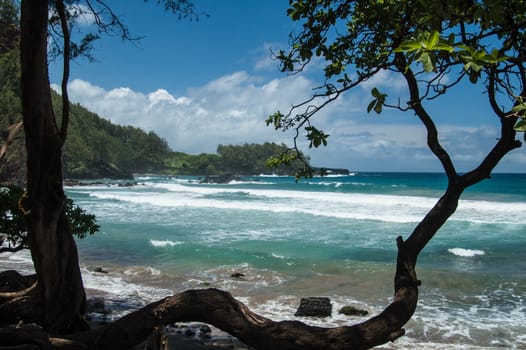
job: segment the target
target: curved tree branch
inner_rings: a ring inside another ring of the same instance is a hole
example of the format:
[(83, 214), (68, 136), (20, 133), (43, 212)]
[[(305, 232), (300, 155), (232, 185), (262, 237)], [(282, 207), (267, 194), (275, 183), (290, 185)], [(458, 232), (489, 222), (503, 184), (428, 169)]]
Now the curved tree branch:
[(411, 69), (407, 67), (405, 59), (403, 55), (397, 52), (397, 59), (396, 64), (400, 72), (407, 81), (410, 97), (409, 105), (414, 111), (425, 127), (427, 132), (427, 144), (429, 148), (433, 153), (439, 159), (450, 182), (454, 181), (457, 175), (454, 165), (448, 153), (442, 147), (438, 139), (438, 131), (433, 121), (427, 112), (423, 107), (417, 81)]
[(298, 321), (286, 321), (276, 322), (254, 313), (230, 294), (216, 289), (189, 290), (164, 299), (126, 316), (102, 329), (72, 335), (69, 339), (86, 344), (89, 348), (110, 349), (126, 349), (145, 340), (156, 327), (180, 321), (194, 320), (211, 324), (236, 337), (248, 345), (258, 349), (302, 350), (337, 349), (366, 349), (396, 339), (404, 334), (399, 321), (399, 313), (406, 303), (399, 305), (393, 304), (380, 315), (358, 325), (329, 328), (310, 326)]

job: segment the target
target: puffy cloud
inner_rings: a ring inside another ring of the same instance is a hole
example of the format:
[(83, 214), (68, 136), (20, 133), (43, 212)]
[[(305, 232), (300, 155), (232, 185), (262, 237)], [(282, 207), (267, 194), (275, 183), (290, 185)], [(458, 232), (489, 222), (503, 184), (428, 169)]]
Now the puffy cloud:
[[(244, 71), (239, 71), (216, 79), (203, 86), (188, 90), (185, 95), (175, 95), (161, 88), (149, 93), (143, 93), (124, 87), (107, 90), (82, 80), (73, 80), (68, 87), (71, 100), (82, 105), (117, 124), (137, 126), (148, 131), (152, 130), (165, 138), (174, 150), (195, 154), (203, 152), (214, 153), (218, 144), (235, 144), (270, 141), (291, 144), (293, 134), (278, 132), (264, 124), (266, 117), (277, 110), (287, 112), (292, 104), (301, 102), (312, 95), (314, 83), (303, 76), (297, 75), (279, 79), (263, 80)], [(310, 151), (305, 139), (299, 139), (315, 165), (337, 167), (346, 167), (357, 170), (441, 171), (440, 164), (427, 148), (424, 128), (418, 123), (399, 118), (400, 114), (385, 111), (380, 118), (365, 115), (370, 92), (364, 89), (342, 96), (322, 110), (315, 122), (319, 128), (330, 134), (329, 146)], [(459, 170), (466, 169), (478, 163), (498, 136), (496, 127), (442, 125), (440, 129), (441, 140), (458, 164)], [(524, 154), (514, 156), (509, 164), (525, 163)], [(384, 84), (396, 87), (398, 83), (385, 77)]]
[(371, 78), (361, 84), (361, 87), (368, 91), (375, 87), (379, 88), (380, 90), (385, 89), (389, 89), (390, 91), (399, 92), (406, 88), (407, 84), (400, 74), (395, 74), (394, 72), (386, 70), (381, 70)]
[(153, 130), (165, 138), (174, 149), (190, 153), (215, 152), (218, 144), (237, 144), (247, 142), (261, 142), (270, 141), (281, 142), (290, 141), (290, 137), (275, 131), (264, 123), (267, 116), (280, 108), (288, 108), (290, 100), (299, 98), (307, 92), (310, 86), (309, 82), (300, 77), (271, 81), (261, 85), (245, 72), (236, 72), (212, 81), (202, 87), (191, 89), (186, 96), (174, 96), (162, 88), (146, 94), (123, 87), (106, 90), (82, 80), (73, 80), (68, 87), (71, 100), (82, 105), (117, 124), (138, 126), (148, 131)]

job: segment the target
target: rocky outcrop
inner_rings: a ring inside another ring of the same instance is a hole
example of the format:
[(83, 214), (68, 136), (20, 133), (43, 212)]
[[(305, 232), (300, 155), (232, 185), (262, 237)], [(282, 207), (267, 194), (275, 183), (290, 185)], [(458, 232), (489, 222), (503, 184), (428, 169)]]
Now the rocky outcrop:
[(312, 169), (315, 174), (326, 175), (350, 175), (350, 171), (348, 169), (342, 168), (333, 168), (313, 167)]
[(229, 183), (236, 180), (242, 179), (238, 176), (231, 174), (223, 174), (221, 175), (209, 175), (199, 181), (201, 183), (207, 183), (224, 184)]

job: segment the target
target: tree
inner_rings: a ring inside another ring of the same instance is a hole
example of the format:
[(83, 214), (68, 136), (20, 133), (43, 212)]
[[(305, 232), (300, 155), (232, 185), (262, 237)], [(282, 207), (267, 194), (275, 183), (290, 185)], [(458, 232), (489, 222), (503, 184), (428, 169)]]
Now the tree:
[[(526, 3), (522, 1), (453, 1), (449, 0), (427, 1), (321, 1), (299, 0), (291, 2), (288, 13), (292, 20), (302, 23), (302, 31), (290, 38), (292, 48), (289, 52), (281, 51), (276, 55), (284, 72), (300, 73), (316, 56), (324, 63), (325, 82), (311, 98), (293, 107), (285, 115), (278, 111), (267, 119), (267, 124), (273, 124), (276, 129), (296, 129), (295, 144), (302, 129), (313, 147), (327, 143), (328, 135), (313, 125), (314, 116), (329, 103), (383, 71), (388, 71), (399, 75), (406, 83), (408, 102), (404, 104), (373, 87), (371, 100), (366, 111), (380, 114), (386, 107), (414, 113), (427, 132), (427, 145), (439, 161), (449, 181), (444, 194), (405, 240), (401, 236), (397, 238), (398, 251), (394, 300), (382, 313), (364, 324), (369, 333), (362, 338), (360, 348), (378, 345), (403, 335), (403, 325), (410, 319), (416, 307), (420, 282), (414, 269), (420, 252), (455, 211), (460, 197), (465, 189), (489, 177), (494, 168), (507, 153), (522, 145), (516, 138), (516, 132), (526, 131), (525, 113), (526, 83), (525, 61), (526, 57)], [(488, 109), (492, 111), (500, 125), (500, 137), (485, 158), (471, 171), (461, 174), (457, 170), (453, 160), (440, 142), (434, 120), (426, 107), (426, 103), (458, 88), (466, 80), (483, 88)]]
[[(20, 22), (21, 102), (27, 154), (27, 189), (20, 199), (19, 204), (26, 220), (27, 238), (37, 277), (37, 284), (0, 305), (3, 321), (20, 319), (39, 323), (51, 333), (64, 334), (88, 328), (83, 316), (85, 309), (85, 294), (81, 277), (76, 246), (66, 214), (67, 202), (63, 189), (62, 168), (62, 148), (66, 139), (69, 120), (69, 102), (67, 92), (70, 58), (89, 53), (90, 44), (97, 36), (88, 33), (78, 46), (70, 41), (70, 26), (79, 13), (79, 8), (73, 7), (66, 8), (66, 3), (62, 0), (51, 1), (21, 1)], [(64, 65), (62, 88), (63, 106), (59, 121), (53, 110), (48, 73), (48, 24), (52, 28), (51, 33), (58, 35), (63, 42), (62, 46), (53, 41), (55, 50), (63, 55)], [(106, 33), (115, 29), (124, 38), (130, 38), (128, 31), (104, 3), (87, 1), (87, 6), (98, 20), (100, 31)], [(182, 16), (192, 16), (193, 6), (185, 0), (175, 1), (160, 1), (168, 9), (178, 13)], [(54, 29), (53, 25), (58, 25), (60, 31)], [(12, 20), (11, 10), (8, 17)]]
[[(63, 112), (61, 128), (57, 126), (51, 109), (46, 65), (47, 1), (31, 2), (23, 0), (22, 5), (22, 99), (28, 158), (28, 197), (21, 202), (27, 214), (31, 250), (37, 271), (41, 310), (47, 312), (36, 318), (45, 328), (0, 329), (0, 340), (7, 345), (37, 344), (55, 347), (117, 349), (129, 348), (143, 340), (157, 328), (174, 321), (197, 320), (213, 324), (258, 349), (365, 349), (394, 340), (404, 334), (403, 326), (411, 317), (416, 307), (420, 282), (417, 278), (415, 268), (419, 253), (455, 210), (462, 192), (469, 186), (489, 177), (496, 164), (510, 151), (521, 146), (515, 134), (523, 128), (526, 75), (524, 67), (526, 4), (520, 0), (458, 1), (454, 0), (358, 1), (300, 0), (292, 2), (288, 13), (292, 19), (303, 23), (303, 31), (292, 38), (292, 50), (278, 53), (284, 71), (299, 71), (316, 55), (326, 60), (325, 73), (326, 81), (319, 93), (284, 114), (277, 112), (267, 120), (278, 129), (295, 128), (298, 132), (304, 129), (313, 148), (327, 143), (328, 135), (313, 125), (313, 118), (319, 110), (342, 94), (384, 70), (392, 71), (405, 79), (410, 97), (407, 105), (389, 104), (387, 94), (373, 89), (373, 99), (368, 109), (379, 113), (386, 107), (414, 112), (428, 133), (428, 145), (442, 165), (448, 178), (448, 185), (444, 194), (406, 240), (399, 237), (394, 299), (383, 312), (360, 324), (334, 328), (312, 327), (296, 321), (275, 322), (255, 314), (229, 294), (215, 289), (186, 291), (147, 306), (101, 329), (62, 335), (60, 339), (48, 336), (48, 331), (62, 334), (82, 327), (83, 292), (75, 246), (64, 224), (64, 199), (60, 171), (60, 150), (66, 134), (67, 113)], [(439, 141), (437, 127), (425, 107), (426, 101), (451, 91), (465, 79), (485, 87), (489, 104), (501, 125), (501, 136), (493, 148), (476, 168), (464, 174), (458, 173), (451, 158)], [(52, 2), (60, 16), (65, 40), (64, 54), (69, 61), (67, 31), (62, 0)], [(0, 307), (0, 314), (6, 319), (10, 310), (4, 302)], [(20, 307), (17, 315), (32, 317)], [(50, 283), (56, 283), (56, 290), (52, 290)]]

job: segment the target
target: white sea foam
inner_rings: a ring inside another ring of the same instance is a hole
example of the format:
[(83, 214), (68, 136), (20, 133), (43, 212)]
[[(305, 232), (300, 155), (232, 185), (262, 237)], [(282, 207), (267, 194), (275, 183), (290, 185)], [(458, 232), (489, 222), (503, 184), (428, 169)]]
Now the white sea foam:
[[(419, 222), (436, 202), (435, 198), (426, 197), (374, 194), (318, 192), (287, 190), (219, 187), (176, 183), (149, 183), (150, 191), (124, 191), (120, 189), (101, 190), (88, 192), (94, 197), (101, 199), (108, 199), (160, 207), (177, 207), (210, 208), (232, 210), (249, 210), (268, 211), (276, 213), (288, 213), (295, 212), (313, 215), (347, 219), (370, 220), (401, 223)], [(451, 220), (479, 223), (499, 223), (522, 224), (521, 215), (526, 209), (526, 203), (512, 203), (466, 200), (460, 202), (459, 207)]]
[[(186, 186), (179, 184), (164, 184), (153, 184), (158, 188), (166, 191), (155, 193), (148, 193), (124, 191), (101, 191), (89, 192), (93, 197), (142, 204), (165, 207), (181, 207), (210, 208), (234, 210), (251, 210), (268, 211), (276, 213), (285, 213), (296, 212), (319, 216), (343, 218), (376, 220), (392, 222), (418, 222), (435, 200), (422, 197), (407, 197), (383, 195), (372, 195), (280, 190), (219, 188), (207, 186)], [(223, 199), (217, 197), (226, 194), (243, 194), (244, 196), (237, 199), (233, 196)], [(247, 195), (254, 199), (260, 199), (256, 201), (247, 201)]]
[[(13, 269), (23, 274), (30, 274), (34, 273), (34, 269), (32, 259), (29, 250), (23, 250), (13, 253), (8, 253), (8, 252), (0, 254), (0, 271), (4, 270)], [(2, 246), (8, 246), (5, 242)]]
[(131, 266), (126, 268), (123, 272), (124, 275), (131, 276), (147, 275), (154, 276), (161, 276), (161, 270), (148, 266)]
[(182, 244), (184, 243), (180, 242), (176, 242), (169, 240), (155, 240), (151, 239), (150, 242), (151, 245), (155, 247), (164, 247), (171, 246), (171, 247)]
[(448, 249), (448, 252), (457, 256), (466, 257), (472, 257), (485, 254), (485, 252), (481, 250), (468, 249), (462, 248), (460, 248), (456, 247), (458, 248), (452, 248)]
[(129, 297), (137, 297), (141, 299), (145, 302), (151, 302), (172, 294), (172, 291), (161, 288), (151, 287), (146, 285), (128, 282), (124, 280), (124, 276), (135, 276), (139, 270), (153, 274), (155, 269), (148, 271), (144, 268), (131, 268), (122, 272), (122, 274), (113, 272), (101, 274), (102, 273), (94, 273), (86, 268), (82, 268), (82, 275), (85, 288), (97, 290), (113, 295), (118, 298), (121, 298), (125, 300)]
[[(75, 188), (75, 192), (83, 192), (95, 198), (113, 200), (156, 207), (166, 207), (209, 208), (246, 211), (250, 210), (267, 211), (275, 213), (300, 213), (345, 219), (368, 220), (401, 223), (410, 223), (419, 222), (436, 202), (438, 198), (404, 195), (373, 194), (285, 190), (245, 187), (240, 183), (235, 186), (225, 185), (203, 185), (181, 180), (171, 180), (164, 182), (148, 182), (138, 190), (108, 187), (88, 188)], [(462, 200), (450, 221), (463, 221), (475, 223), (502, 224), (522, 224), (522, 215), (526, 210), (526, 202), (499, 202), (476, 200)], [(316, 184), (324, 186), (339, 186), (339, 182), (324, 181)]]

